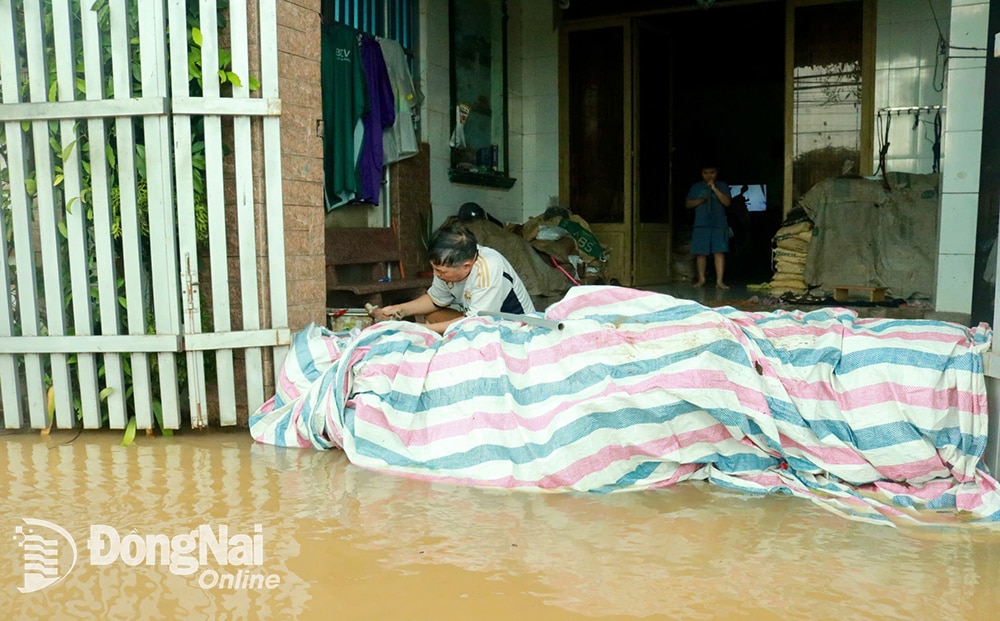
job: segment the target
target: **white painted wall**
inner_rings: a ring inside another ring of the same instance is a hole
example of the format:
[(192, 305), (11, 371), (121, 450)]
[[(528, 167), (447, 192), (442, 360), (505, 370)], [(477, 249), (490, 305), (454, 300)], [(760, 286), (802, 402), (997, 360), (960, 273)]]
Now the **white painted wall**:
[(431, 174), (431, 197), (435, 226), (455, 214), (462, 203), (474, 200), (495, 217), (505, 222), (519, 222), (546, 209), (551, 197), (558, 194), (558, 81), (558, 35), (553, 29), (552, 3), (533, 0), (508, 0), (508, 54), (509, 174), (518, 181), (509, 190), (454, 184), (448, 178), (450, 155), (448, 144), (455, 112), (450, 109), (448, 0), (422, 0), (420, 7), (420, 79), (426, 95), (422, 111), (424, 140), (430, 144)]

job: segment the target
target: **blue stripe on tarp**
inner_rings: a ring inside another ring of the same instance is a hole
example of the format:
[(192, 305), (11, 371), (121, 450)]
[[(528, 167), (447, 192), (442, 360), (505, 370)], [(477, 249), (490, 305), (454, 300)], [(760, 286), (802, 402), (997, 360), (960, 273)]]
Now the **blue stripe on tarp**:
[[(618, 411), (596, 413), (581, 417), (553, 431), (545, 443), (529, 442), (513, 447), (501, 444), (485, 443), (433, 459), (417, 461), (381, 445), (365, 440), (356, 440), (356, 447), (359, 453), (390, 465), (409, 468), (417, 467), (430, 470), (457, 470), (492, 461), (509, 461), (518, 466), (549, 456), (556, 451), (585, 440), (592, 434), (601, 430), (620, 430), (656, 422), (641, 414), (650, 411), (633, 408), (625, 408)], [(777, 459), (748, 452), (727, 456), (714, 452), (701, 454), (693, 463), (713, 463), (729, 472), (751, 472), (777, 464)], [(656, 417), (662, 420), (667, 420), (670, 416), (665, 413)], [(692, 450), (689, 446), (680, 450)], [(706, 448), (715, 448), (705, 443)], [(688, 404), (677, 404), (681, 408)], [(664, 408), (653, 408), (658, 411)]]
[[(578, 395), (579, 386), (591, 386), (599, 383), (643, 376), (654, 379), (659, 375), (672, 373), (671, 365), (709, 354), (713, 355), (744, 366), (751, 366), (743, 348), (731, 341), (716, 341), (685, 351), (667, 354), (651, 359), (619, 364), (608, 364), (599, 360), (568, 375), (525, 386), (517, 386), (526, 379), (524, 375), (518, 375), (514, 381), (509, 373), (499, 377), (476, 377), (442, 388), (425, 390), (416, 395), (394, 391), (385, 399), (391, 399), (395, 409), (408, 412), (418, 412), (433, 408), (446, 407), (467, 401), (470, 395), (485, 397), (505, 397), (524, 407), (547, 400), (558, 395)], [(411, 348), (387, 343), (372, 347), (368, 355), (374, 362), (379, 357)], [(663, 386), (669, 393), (671, 387)], [(714, 390), (725, 390), (715, 386)]]

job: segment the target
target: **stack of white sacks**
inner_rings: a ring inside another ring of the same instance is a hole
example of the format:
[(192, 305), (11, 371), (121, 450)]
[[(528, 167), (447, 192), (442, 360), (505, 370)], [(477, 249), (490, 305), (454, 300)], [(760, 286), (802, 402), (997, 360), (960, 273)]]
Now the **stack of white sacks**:
[(773, 295), (780, 295), (786, 293), (803, 294), (807, 292), (809, 288), (803, 278), (809, 243), (812, 236), (813, 223), (807, 220), (787, 225), (778, 229), (773, 238), (772, 264), (776, 270), (770, 284), (770, 290)]

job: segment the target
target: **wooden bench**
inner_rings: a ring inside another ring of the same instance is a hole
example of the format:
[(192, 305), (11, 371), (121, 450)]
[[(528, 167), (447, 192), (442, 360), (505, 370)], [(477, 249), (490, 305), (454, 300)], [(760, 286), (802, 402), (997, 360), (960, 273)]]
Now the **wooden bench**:
[(381, 306), (388, 303), (383, 297), (395, 292), (401, 298), (411, 299), (417, 297), (430, 286), (433, 278), (407, 277), (403, 272), (398, 238), (393, 228), (339, 227), (328, 227), (325, 232), (327, 306), (362, 307), (367, 303)]
[(849, 285), (840, 285), (833, 288), (833, 296), (836, 301), (842, 302), (847, 301), (851, 292), (861, 292), (867, 295), (869, 303), (885, 302), (885, 297), (886, 287), (857, 286)]

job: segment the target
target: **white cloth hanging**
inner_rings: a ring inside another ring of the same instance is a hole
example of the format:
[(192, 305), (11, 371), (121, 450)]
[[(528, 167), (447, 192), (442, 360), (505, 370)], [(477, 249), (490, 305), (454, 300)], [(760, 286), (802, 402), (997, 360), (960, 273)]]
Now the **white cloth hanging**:
[(380, 45), (394, 95), (396, 110), (396, 123), (383, 131), (383, 162), (389, 164), (416, 155), (419, 150), (415, 127), (414, 118), (418, 113), (420, 99), (412, 78), (404, 51), (398, 41), (385, 38), (376, 38)]

